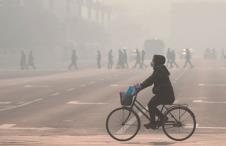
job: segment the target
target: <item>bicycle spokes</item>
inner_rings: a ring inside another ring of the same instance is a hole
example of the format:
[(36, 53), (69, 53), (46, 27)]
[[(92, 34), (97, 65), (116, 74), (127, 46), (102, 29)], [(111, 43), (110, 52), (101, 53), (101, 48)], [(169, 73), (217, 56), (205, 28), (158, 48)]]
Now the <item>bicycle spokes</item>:
[[(125, 108), (120, 108), (115, 110), (108, 116), (106, 124), (107, 130), (111, 137), (115, 139), (120, 141), (124, 141), (128, 140), (132, 138), (136, 135), (140, 128), (140, 120), (137, 114), (133, 111), (129, 109)], [(120, 120), (117, 119), (120, 117)]]
[[(174, 106), (171, 108), (166, 108), (166, 111), (164, 115), (165, 117), (163, 121), (159, 121), (157, 128), (158, 127), (162, 126), (164, 132), (169, 138), (173, 140), (180, 141), (184, 140), (190, 137), (194, 132), (196, 128), (196, 122), (195, 117), (191, 110), (190, 110), (185, 106), (180, 106)], [(131, 108), (126, 107), (122, 107), (114, 110), (109, 114), (106, 123), (107, 132), (108, 132), (110, 136), (116, 140), (121, 141), (127, 141), (135, 137), (138, 132), (140, 128), (140, 119), (137, 113)], [(146, 118), (150, 120), (148, 116), (138, 107), (135, 105), (140, 112), (139, 115), (143, 114)]]
[(174, 140), (184, 140), (190, 137), (193, 133), (196, 127), (196, 123), (195, 118), (193, 114), (188, 108), (184, 107), (176, 107), (169, 110), (166, 115), (168, 117), (168, 121), (165, 122), (163, 126), (163, 129), (166, 135), (170, 138)]

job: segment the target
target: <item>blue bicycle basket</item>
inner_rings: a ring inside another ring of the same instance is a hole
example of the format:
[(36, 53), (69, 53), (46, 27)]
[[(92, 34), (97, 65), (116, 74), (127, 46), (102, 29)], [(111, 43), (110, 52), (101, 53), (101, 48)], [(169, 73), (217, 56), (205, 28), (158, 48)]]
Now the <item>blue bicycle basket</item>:
[(135, 92), (135, 88), (133, 87), (129, 87), (127, 91), (128, 92), (120, 92), (120, 97), (121, 105), (126, 106), (130, 106), (132, 103), (133, 99), (133, 95)]

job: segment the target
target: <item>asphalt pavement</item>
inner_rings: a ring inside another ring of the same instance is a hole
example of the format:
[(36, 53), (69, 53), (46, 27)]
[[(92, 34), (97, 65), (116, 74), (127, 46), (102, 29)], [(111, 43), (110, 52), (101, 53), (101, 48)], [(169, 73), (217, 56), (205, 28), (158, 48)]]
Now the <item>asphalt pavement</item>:
[[(132, 140), (133, 143), (118, 143), (108, 136), (105, 127), (105, 121), (108, 114), (115, 108), (120, 107), (119, 94), (120, 91), (125, 91), (129, 86), (142, 81), (151, 74), (152, 69), (148, 69), (142, 70), (138, 69), (118, 70), (96, 70), (88, 70), (68, 72), (62, 72), (47, 74), (4, 79), (0, 79), (0, 145), (51, 145), (55, 145), (58, 140), (62, 141), (61, 145), (99, 145), (108, 145), (107, 143), (114, 145), (180, 145), (170, 140), (163, 134), (161, 129), (157, 130), (148, 130), (142, 127), (137, 137)], [(226, 68), (221, 60), (211, 60), (209, 61), (198, 61), (193, 69), (188, 68), (170, 69), (171, 77), (176, 96), (176, 103), (183, 103), (188, 104), (191, 109), (195, 114), (197, 121), (197, 129), (194, 135), (183, 144), (185, 145), (194, 144), (201, 145), (214, 144), (214, 142), (222, 143), (226, 134), (226, 119), (225, 115), (226, 109), (226, 77)], [(139, 94), (139, 99), (145, 106), (152, 95), (151, 88), (148, 88)], [(142, 116), (142, 125), (148, 122)], [(52, 141), (47, 139), (54, 139)]]

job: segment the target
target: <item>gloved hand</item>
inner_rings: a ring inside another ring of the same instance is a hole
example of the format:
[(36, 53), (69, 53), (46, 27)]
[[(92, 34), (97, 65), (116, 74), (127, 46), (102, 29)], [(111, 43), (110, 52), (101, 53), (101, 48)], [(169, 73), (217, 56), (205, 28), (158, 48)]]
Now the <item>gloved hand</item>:
[(136, 84), (135, 83), (134, 87), (136, 90), (136, 92), (139, 92), (140, 91), (142, 87), (140, 83)]

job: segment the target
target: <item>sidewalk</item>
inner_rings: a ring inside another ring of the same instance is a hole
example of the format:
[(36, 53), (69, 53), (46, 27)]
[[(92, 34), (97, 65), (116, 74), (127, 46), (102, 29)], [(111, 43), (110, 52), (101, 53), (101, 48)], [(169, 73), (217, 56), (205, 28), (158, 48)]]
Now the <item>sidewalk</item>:
[(87, 136), (9, 136), (1, 136), (0, 139), (0, 145), (3, 146), (15, 146), (19, 145), (28, 146), (132, 146), (168, 146), (166, 145), (175, 146), (225, 146), (226, 139), (226, 134), (196, 134), (188, 140), (181, 142), (176, 142), (169, 139), (164, 135), (159, 135), (153, 134), (155, 135), (139, 135), (137, 136), (132, 140), (128, 142), (119, 142), (112, 139), (107, 135)]

